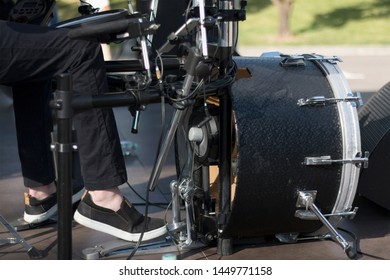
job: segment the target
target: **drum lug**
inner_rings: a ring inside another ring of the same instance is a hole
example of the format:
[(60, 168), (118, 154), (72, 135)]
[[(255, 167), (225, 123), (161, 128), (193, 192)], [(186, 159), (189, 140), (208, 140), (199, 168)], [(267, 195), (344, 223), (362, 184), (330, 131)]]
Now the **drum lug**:
[(307, 212), (307, 210), (310, 203), (314, 203), (315, 200), (317, 195), (317, 191), (315, 190), (308, 190), (304, 191), (298, 191), (298, 198), (296, 203), (296, 207), (298, 208), (305, 207)]
[(303, 54), (299, 55), (287, 55), (281, 54), (280, 56), (284, 59), (280, 62), (281, 66), (285, 67), (294, 66), (305, 66), (305, 60), (325, 61), (332, 64), (336, 64), (337, 62), (341, 62), (342, 60), (340, 57), (336, 56), (326, 57), (321, 55), (313, 54), (308, 55)]
[(318, 207), (314, 203), (316, 195), (317, 195), (317, 191), (298, 191), (297, 207), (304, 207), (314, 213), (317, 217), (329, 231), (332, 236), (343, 249), (346, 254), (351, 258), (355, 257), (355, 255), (352, 251), (351, 245), (346, 241), (342, 235), (338, 233), (336, 229), (333, 226), (320, 211)]
[(355, 93), (347, 93), (347, 96), (344, 98), (326, 98), (323, 96), (316, 96), (305, 99), (302, 98), (297, 101), (297, 105), (301, 107), (306, 106), (323, 106), (331, 104), (335, 104), (339, 102), (352, 102), (350, 103), (354, 105), (354, 107), (359, 107), (363, 106), (363, 102), (360, 91)]
[(280, 64), (282, 67), (299, 66), (305, 66), (305, 58), (301, 55), (289, 55), (287, 56), (281, 55), (281, 57), (286, 57), (280, 63)]
[(361, 157), (361, 153), (357, 153), (357, 155), (352, 159), (343, 159), (333, 160), (332, 161), (331, 156), (309, 157), (305, 157), (303, 164), (306, 165), (330, 165), (334, 163), (351, 163), (357, 165), (355, 166), (359, 166), (363, 165), (364, 169), (368, 167), (368, 161), (369, 153), (367, 150), (364, 154), (364, 157)]

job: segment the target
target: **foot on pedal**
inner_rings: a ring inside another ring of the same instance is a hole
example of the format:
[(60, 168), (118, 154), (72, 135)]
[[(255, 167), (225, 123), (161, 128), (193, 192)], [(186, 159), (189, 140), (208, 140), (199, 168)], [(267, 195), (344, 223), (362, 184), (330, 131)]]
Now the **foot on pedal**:
[(86, 192), (81, 201), (75, 213), (74, 218), (78, 223), (89, 228), (106, 233), (131, 242), (137, 242), (143, 233), (143, 241), (145, 241), (157, 238), (166, 234), (166, 227), (164, 222), (162, 219), (146, 218), (136, 210), (126, 198), (123, 199), (120, 209), (116, 211), (96, 205), (92, 200), (89, 193)]
[[(52, 194), (45, 199), (39, 200), (33, 197), (27, 193), (25, 193), (25, 208), (23, 220), (28, 224), (41, 224), (50, 219), (57, 213), (58, 206), (57, 203), (57, 193)], [(72, 203), (76, 203), (80, 200), (83, 193), (84, 189), (83, 187), (79, 187), (74, 189), (74, 193), (72, 197)]]

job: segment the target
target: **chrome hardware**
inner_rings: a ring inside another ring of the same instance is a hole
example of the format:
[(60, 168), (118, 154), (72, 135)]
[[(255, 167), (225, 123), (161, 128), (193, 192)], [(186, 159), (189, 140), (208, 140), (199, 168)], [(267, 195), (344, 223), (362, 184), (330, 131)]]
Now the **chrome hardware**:
[[(189, 178), (183, 178), (180, 182), (173, 180), (170, 185), (172, 196), (173, 223), (168, 226), (168, 229), (171, 234), (178, 234), (177, 239), (176, 237), (177, 246), (181, 248), (185, 248), (191, 245), (194, 241), (191, 234), (193, 227), (194, 222), (193, 219), (194, 215), (193, 210), (193, 202), (194, 190), (192, 180)], [(184, 200), (185, 204), (185, 220), (182, 220), (180, 213), (180, 198)]]
[(290, 244), (295, 243), (297, 243), (299, 235), (299, 233), (282, 233), (280, 234), (276, 234), (275, 237), (280, 241), (278, 242)]
[(304, 66), (305, 64), (305, 60), (325, 61), (331, 63), (331, 64), (335, 64), (338, 62), (342, 62), (342, 60), (340, 57), (336, 56), (327, 57), (319, 55), (314, 54), (310, 54), (310, 56), (304, 55), (283, 55), (283, 54), (279, 56), (286, 58), (279, 63), (283, 66)]
[(308, 210), (315, 214), (315, 215), (323, 224), (329, 231), (329, 232), (343, 249), (350, 258), (355, 257), (354, 253), (352, 252), (352, 248), (350, 244), (339, 234), (333, 226), (320, 211), (314, 203), (317, 192), (315, 191), (298, 191), (297, 207), (304, 206)]
[[(296, 210), (295, 215), (297, 218), (305, 220), (318, 220), (317, 216), (313, 213), (311, 211), (305, 210)], [(324, 217), (333, 217), (337, 216), (342, 217), (348, 217), (349, 219), (353, 219), (357, 213), (358, 207), (355, 207), (352, 211), (340, 212), (329, 214), (323, 214)]]
[(64, 153), (65, 152), (77, 152), (78, 150), (78, 148), (77, 144), (67, 144), (55, 143), (50, 145), (50, 150), (54, 152)]
[(205, 12), (205, 0), (198, 0), (199, 11), (200, 29), (201, 39), (200, 37), (201, 42), (201, 46), (202, 52), (203, 57), (206, 58), (208, 57), (208, 51), (207, 32), (204, 23), (206, 17)]
[(304, 99), (303, 98), (298, 100), (297, 105), (301, 107), (304, 106), (324, 106), (330, 104), (335, 104), (338, 102), (350, 102), (354, 104), (357, 107), (363, 106), (363, 101), (360, 92), (354, 93), (356, 94), (350, 93), (349, 92), (345, 98), (326, 98), (323, 96), (315, 96), (310, 98)]
[(368, 162), (369, 152), (366, 151), (364, 154), (364, 157), (361, 157), (361, 153), (359, 153), (352, 159), (336, 159), (332, 160), (330, 156), (310, 157), (305, 157), (303, 164), (306, 165), (330, 165), (334, 163), (350, 163), (354, 164), (358, 166), (362, 164), (364, 168), (368, 168)]
[(280, 63), (280, 65), (284, 67), (293, 66), (305, 66), (305, 58), (301, 55), (291, 55), (285, 56), (287, 55), (281, 55), (281, 57), (286, 57)]
[[(199, 25), (199, 18), (191, 18), (183, 25), (173, 34), (169, 37), (171, 41), (176, 41), (179, 37), (187, 35), (190, 32), (196, 27)], [(175, 46), (174, 44), (171, 44), (169, 40), (167, 42), (162, 45), (158, 51), (161, 54), (166, 53), (172, 50)]]
[(179, 187), (177, 181), (176, 182), (175, 180), (170, 183), (170, 187), (172, 196), (172, 206), (173, 222), (171, 226), (170, 224), (169, 231), (172, 232), (176, 232), (185, 228), (186, 224), (181, 218), (180, 211), (180, 206), (181, 208), (180, 202), (180, 198)]
[(298, 195), (299, 193), (298, 199), (296, 203), (296, 207), (305, 207), (307, 211), (308, 209), (308, 204), (310, 203), (314, 203), (315, 200), (317, 195), (317, 191), (313, 190), (309, 190), (311, 191), (299, 191)]

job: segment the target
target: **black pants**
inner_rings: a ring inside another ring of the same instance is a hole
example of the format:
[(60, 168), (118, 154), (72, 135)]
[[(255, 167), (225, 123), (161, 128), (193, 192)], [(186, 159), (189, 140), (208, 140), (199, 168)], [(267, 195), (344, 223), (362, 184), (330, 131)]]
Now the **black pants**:
[[(62, 73), (68, 72), (72, 74), (74, 91), (78, 94), (92, 95), (107, 92), (108, 88), (103, 57), (99, 44), (81, 40), (70, 40), (67, 36), (68, 30), (7, 22), (0, 20), (0, 84), (13, 86), (14, 106), (19, 153), (25, 186), (38, 186), (52, 182), (55, 178), (52, 152), (50, 150), (50, 135), (52, 128), (52, 117), (48, 102), (51, 94), (50, 87), (52, 78)], [(99, 108), (76, 114), (73, 119), (73, 125), (76, 131), (80, 158), (81, 172), (85, 187), (90, 190), (106, 189), (123, 184), (127, 179), (126, 170), (121, 150), (119, 138), (113, 112), (110, 108)]]

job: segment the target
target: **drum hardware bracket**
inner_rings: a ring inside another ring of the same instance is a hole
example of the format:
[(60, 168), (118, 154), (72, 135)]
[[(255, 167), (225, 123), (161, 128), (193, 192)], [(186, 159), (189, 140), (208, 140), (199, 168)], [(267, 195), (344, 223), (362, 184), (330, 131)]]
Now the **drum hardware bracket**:
[(342, 59), (338, 56), (324, 56), (316, 54), (311, 54), (308, 56), (309, 55), (304, 55), (304, 56), (306, 60), (319, 61), (325, 61), (332, 64), (337, 64), (337, 62), (342, 62)]
[(305, 61), (304, 63), (305, 58), (303, 56), (299, 55), (293, 55), (289, 56), (281, 55), (281, 57), (286, 57), (280, 63), (280, 64), (282, 67), (299, 66), (305, 66)]
[[(192, 180), (189, 178), (183, 178), (180, 183), (174, 180), (170, 184), (171, 191), (172, 195), (172, 204), (173, 220), (173, 224), (168, 226), (168, 231), (173, 234), (179, 233), (178, 240), (176, 241), (179, 248), (184, 248), (190, 246), (194, 241), (191, 234), (193, 225), (193, 210), (192, 199), (194, 195), (194, 191), (192, 185)], [(180, 210), (180, 197), (184, 200), (186, 211), (186, 221), (181, 221)]]
[(275, 235), (275, 236), (279, 241), (279, 242), (288, 244), (292, 244), (297, 243), (299, 234), (300, 233), (280, 233)]
[(327, 233), (323, 234), (324, 235), (310, 236), (306, 236), (300, 237), (300, 233), (297, 233), (293, 232), (291, 233), (280, 233), (275, 235), (275, 236), (281, 243), (292, 244), (296, 243), (300, 241), (315, 240), (321, 240), (330, 239), (332, 238), (331, 234)]
[[(305, 210), (296, 210), (295, 214), (295, 218), (296, 217), (303, 220), (318, 220), (317, 216), (313, 213), (311, 211)], [(324, 217), (336, 217), (334, 216), (343, 217), (349, 217), (347, 218), (352, 219), (355, 217), (358, 210), (358, 207), (356, 207), (351, 211), (340, 212), (329, 214), (323, 214)]]
[(175, 47), (176, 42), (180, 42), (180, 37), (184, 37), (196, 27), (199, 25), (199, 18), (191, 18), (174, 33), (172, 33), (168, 36), (168, 40), (159, 48), (158, 53), (162, 54), (165, 53), (169, 52), (171, 50)]
[(302, 54), (292, 55), (287, 55), (281, 54), (280, 56), (285, 59), (280, 62), (281, 66), (285, 67), (294, 66), (305, 66), (305, 60), (324, 61), (329, 62), (327, 63), (335, 64), (338, 62), (342, 62), (342, 60), (339, 56), (325, 57), (320, 55), (312, 54), (310, 56)]
[[(95, 260), (116, 255), (126, 254), (127, 255), (133, 250), (136, 244), (134, 243), (122, 240), (111, 240), (93, 247), (84, 249), (82, 251), (82, 255), (83, 259), (88, 260)], [(155, 254), (157, 251), (161, 252), (160, 248), (168, 247), (168, 245), (172, 245), (168, 237), (166, 240), (159, 240), (149, 243), (142, 244), (137, 251), (137, 254), (145, 254), (146, 251), (154, 251)], [(168, 252), (165, 250), (161, 251), (164, 252)]]
[(355, 107), (359, 107), (363, 106), (363, 101), (360, 92), (356, 92), (355, 95), (352, 93), (347, 93), (347, 96), (344, 98), (326, 98), (323, 96), (316, 96), (305, 99), (302, 98), (297, 101), (297, 105), (301, 107), (306, 106), (324, 106), (330, 104), (335, 104), (339, 102), (351, 102)]
[(54, 143), (50, 145), (50, 147), (51, 151), (55, 152), (64, 153), (72, 152), (76, 152), (78, 151), (78, 147), (77, 144), (74, 143), (70, 144)]
[(330, 165), (334, 163), (343, 163), (343, 164), (347, 163), (351, 163), (357, 165), (355, 166), (359, 166), (363, 165), (364, 168), (368, 168), (368, 161), (369, 153), (367, 150), (364, 154), (364, 157), (361, 157), (361, 153), (357, 153), (357, 155), (352, 159), (343, 159), (333, 160), (332, 161), (331, 156), (309, 157), (305, 157), (303, 164), (306, 165)]
[[(82, 250), (82, 258), (86, 260), (90, 260), (107, 259), (113, 257), (128, 256), (134, 249), (137, 243), (130, 242), (123, 240), (118, 239), (114, 239), (97, 245), (93, 247), (86, 248)], [(137, 250), (135, 254), (137, 256), (143, 256), (149, 254), (177, 253), (179, 251), (175, 242), (168, 236), (163, 239), (142, 243)], [(194, 242), (191, 246), (180, 250), (188, 251), (198, 249), (205, 247), (204, 243), (198, 242)]]
[(335, 240), (343, 249), (347, 256), (352, 259), (356, 257), (356, 253), (353, 251), (351, 246), (345, 238), (340, 234), (337, 231), (333, 226), (321, 212), (314, 202), (318, 191), (312, 190), (314, 191), (298, 191), (298, 198), (296, 204), (297, 207), (304, 207), (314, 213), (317, 217), (329, 231), (331, 235)]

